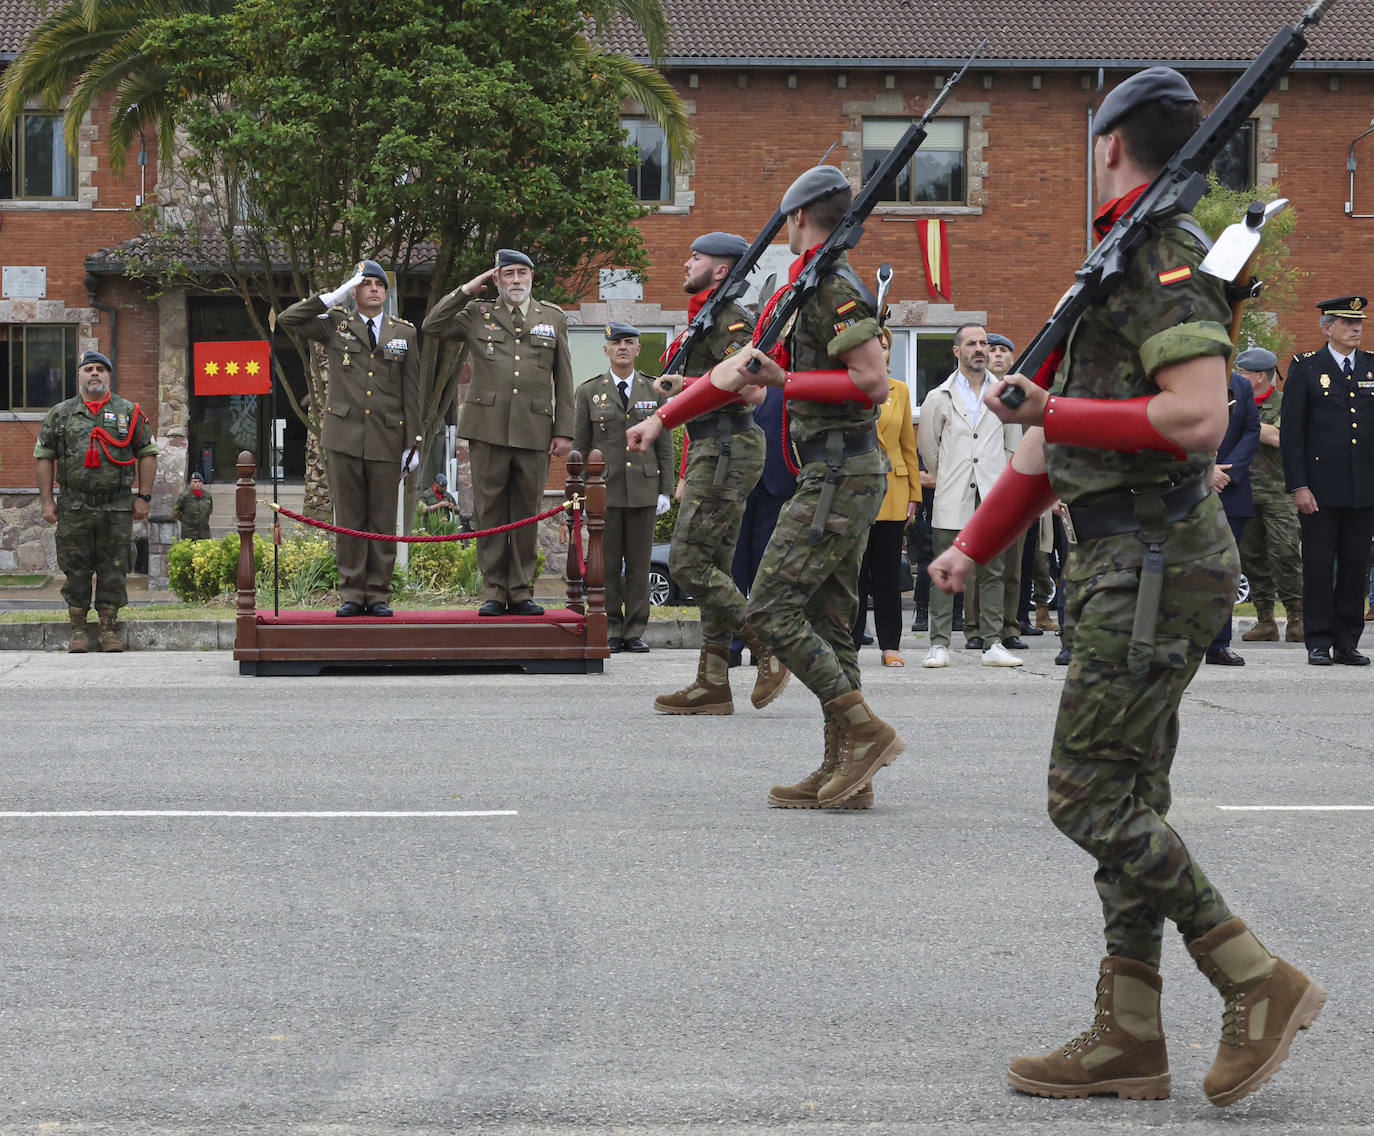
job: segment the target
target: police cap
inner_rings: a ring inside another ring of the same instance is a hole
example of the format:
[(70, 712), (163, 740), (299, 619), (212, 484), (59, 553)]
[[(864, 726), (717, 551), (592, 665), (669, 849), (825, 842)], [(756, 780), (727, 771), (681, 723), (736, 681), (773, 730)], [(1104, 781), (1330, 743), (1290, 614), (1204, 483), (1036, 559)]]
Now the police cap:
[(1274, 370), (1277, 366), (1277, 357), (1273, 352), (1263, 348), (1250, 348), (1238, 354), (1235, 361), (1236, 369), (1254, 372), (1258, 372)]
[(384, 287), (389, 287), (389, 280), (386, 272), (378, 261), (372, 260), (363, 260), (356, 270), (365, 278), (374, 278), (379, 280)]
[(1122, 82), (1105, 97), (1095, 118), (1093, 131), (1096, 136), (1106, 134), (1124, 117), (1142, 105), (1161, 100), (1171, 100), (1176, 103), (1197, 103), (1199, 99), (1184, 76), (1172, 68), (1156, 65), (1136, 73)]
[(605, 339), (609, 342), (632, 338), (638, 338), (640, 334), (639, 330), (631, 325), (619, 322), (612, 322), (605, 325)]
[(780, 208), (783, 213), (789, 214), (795, 210), (823, 200), (851, 187), (847, 178), (836, 166), (820, 165), (806, 171), (793, 182), (782, 198)]
[(513, 265), (520, 265), (534, 269), (534, 263), (525, 253), (512, 249), (497, 249), (495, 262), (497, 269)]
[(986, 335), (989, 346), (1000, 346), (1014, 352), (1015, 350), (1015, 344), (1009, 338), (1000, 334), (991, 334)]
[(1357, 295), (1340, 297), (1320, 302), (1316, 306), (1323, 315), (1329, 315), (1347, 319), (1360, 320), (1366, 318), (1367, 298)]
[(93, 350), (87, 350), (81, 357), (78, 363), (78, 368), (90, 364), (97, 363), (103, 365), (107, 371), (112, 373), (113, 369), (111, 361), (106, 355), (99, 351)]
[(721, 258), (738, 258), (748, 250), (749, 245), (743, 236), (725, 232), (711, 232), (698, 237), (691, 245), (691, 250), (706, 256)]

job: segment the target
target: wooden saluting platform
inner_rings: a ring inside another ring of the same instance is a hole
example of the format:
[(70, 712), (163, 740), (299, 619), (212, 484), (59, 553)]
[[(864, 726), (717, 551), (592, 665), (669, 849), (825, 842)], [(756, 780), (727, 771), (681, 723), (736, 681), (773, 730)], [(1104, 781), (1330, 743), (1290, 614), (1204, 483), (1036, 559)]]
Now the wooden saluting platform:
[(327, 670), (386, 667), (507, 668), (533, 673), (602, 673), (608, 656), (604, 558), (602, 548), (606, 498), (603, 457), (598, 449), (586, 461), (575, 451), (568, 456), (565, 499), (581, 498), (586, 525), (585, 577), (571, 543), (566, 574), (567, 606), (546, 611), (543, 616), (480, 618), (474, 610), (415, 611), (397, 610), (392, 618), (340, 618), (329, 611), (261, 609), (257, 603), (253, 554), (256, 506), (255, 460), (251, 453), (241, 452), (237, 465), (236, 510), (240, 549), (237, 571), (237, 602), (234, 656), (243, 675), (315, 675)]

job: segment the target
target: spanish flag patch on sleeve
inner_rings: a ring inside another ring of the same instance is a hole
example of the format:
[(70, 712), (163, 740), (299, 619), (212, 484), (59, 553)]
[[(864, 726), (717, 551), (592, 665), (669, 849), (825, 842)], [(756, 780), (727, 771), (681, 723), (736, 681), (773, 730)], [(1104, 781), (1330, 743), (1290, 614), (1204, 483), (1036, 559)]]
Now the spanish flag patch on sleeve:
[(1170, 285), (1191, 279), (1192, 273), (1190, 266), (1184, 265), (1179, 267), (1159, 273), (1158, 280), (1161, 285)]
[(855, 300), (851, 300), (839, 306), (836, 310), (836, 315), (845, 315), (857, 306), (857, 302)]
[(727, 330), (731, 332), (737, 331), (742, 329), (746, 326), (744, 322), (736, 322), (728, 325)]

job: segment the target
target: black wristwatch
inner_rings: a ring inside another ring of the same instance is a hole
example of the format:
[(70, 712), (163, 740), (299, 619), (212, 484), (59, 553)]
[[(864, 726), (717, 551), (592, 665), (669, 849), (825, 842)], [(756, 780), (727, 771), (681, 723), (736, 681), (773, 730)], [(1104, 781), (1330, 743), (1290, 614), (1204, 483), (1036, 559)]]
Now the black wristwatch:
[(133, 494), (138, 498), (146, 502), (151, 502), (152, 498), (152, 494), (138, 492), (138, 493)]

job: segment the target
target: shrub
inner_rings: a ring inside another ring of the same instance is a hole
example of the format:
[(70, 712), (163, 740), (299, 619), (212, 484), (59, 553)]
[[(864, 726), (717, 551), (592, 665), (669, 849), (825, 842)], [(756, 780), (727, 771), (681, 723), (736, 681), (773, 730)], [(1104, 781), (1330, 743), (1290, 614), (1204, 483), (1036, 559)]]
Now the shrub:
[[(232, 585), (233, 572), (229, 572), (230, 583), (226, 584), (226, 575), (221, 541), (208, 540), (181, 540), (174, 543), (169, 550), (168, 557), (169, 588), (182, 600), (190, 603), (205, 602), (219, 595)], [(234, 557), (236, 563), (238, 538), (235, 533), (232, 537), (235, 546)]]
[(274, 583), (274, 562), (281, 595), (289, 602), (303, 607), (338, 586), (338, 570), (335, 555), (327, 537), (298, 530), (283, 539), (274, 556), (271, 543), (263, 540), (259, 548), (255, 542), (256, 586), (259, 594), (272, 594)]

